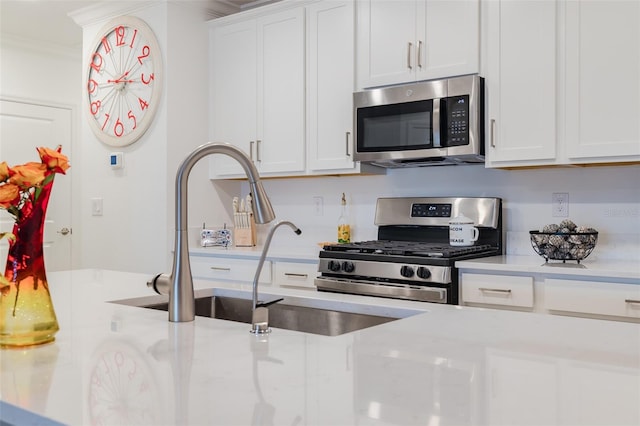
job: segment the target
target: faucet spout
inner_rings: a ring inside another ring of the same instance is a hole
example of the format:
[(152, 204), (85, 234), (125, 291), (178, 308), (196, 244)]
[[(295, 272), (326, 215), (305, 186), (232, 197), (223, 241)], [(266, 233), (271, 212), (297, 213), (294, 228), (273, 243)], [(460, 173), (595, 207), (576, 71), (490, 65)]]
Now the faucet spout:
[(269, 223), (276, 217), (262, 184), (258, 172), (250, 158), (241, 149), (226, 143), (208, 143), (198, 147), (184, 159), (177, 171), (175, 183), (175, 245), (172, 271), (170, 275), (162, 274), (153, 279), (153, 285), (155, 289), (164, 288), (169, 290), (169, 322), (184, 322), (193, 321), (195, 317), (195, 304), (193, 284), (189, 259), (187, 210), (188, 212), (188, 199), (187, 192), (189, 175), (194, 165), (205, 156), (212, 154), (223, 154), (229, 156), (239, 162), (249, 180), (250, 191), (253, 199), (252, 207), (256, 223)]
[(252, 327), (251, 332), (257, 334), (269, 333), (270, 329), (268, 326), (268, 313), (267, 306), (275, 302), (258, 306), (258, 282), (270, 244), (276, 229), (283, 225), (287, 225), (299, 236), (302, 232), (300, 229), (290, 221), (279, 221), (271, 228), (266, 238), (253, 281), (252, 294)]

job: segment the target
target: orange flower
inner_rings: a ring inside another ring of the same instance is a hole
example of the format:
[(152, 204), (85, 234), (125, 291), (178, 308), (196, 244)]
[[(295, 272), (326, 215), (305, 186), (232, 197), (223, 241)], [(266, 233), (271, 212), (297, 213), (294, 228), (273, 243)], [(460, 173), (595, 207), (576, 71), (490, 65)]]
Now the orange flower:
[(57, 173), (65, 174), (65, 172), (70, 166), (68, 163), (68, 159), (65, 155), (61, 154), (61, 145), (58, 145), (56, 150), (49, 149), (51, 148), (41, 147), (37, 148), (39, 154), (41, 158), (43, 164), (47, 165), (47, 168)]
[(47, 168), (45, 164), (33, 162), (30, 162), (23, 165), (13, 167), (10, 171), (11, 176), (10, 178), (10, 182), (22, 188), (28, 188), (36, 186), (42, 183), (46, 176)]
[(2, 162), (1, 164), (0, 162), (0, 182), (4, 182), (5, 181), (9, 178), (10, 175), (9, 168), (6, 162)]
[(20, 194), (19, 187), (14, 184), (8, 183), (0, 186), (0, 207), (7, 209), (13, 205), (17, 204), (20, 198)]

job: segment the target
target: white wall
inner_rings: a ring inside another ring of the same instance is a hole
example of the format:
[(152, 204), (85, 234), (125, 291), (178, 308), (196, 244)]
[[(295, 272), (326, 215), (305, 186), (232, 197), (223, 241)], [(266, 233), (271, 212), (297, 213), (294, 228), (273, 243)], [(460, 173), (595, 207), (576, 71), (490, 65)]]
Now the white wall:
[[(0, 40), (0, 97), (13, 100), (56, 106), (68, 107), (72, 109), (72, 140), (69, 145), (63, 146), (63, 152), (67, 155), (72, 166), (65, 177), (71, 180), (73, 198), (80, 192), (80, 179), (76, 165), (80, 163), (83, 150), (78, 138), (80, 123), (79, 105), (80, 101), (81, 57), (79, 53), (42, 43), (35, 44), (22, 40), (3, 37)], [(74, 226), (74, 232), (69, 236), (72, 240), (72, 254), (71, 265), (75, 268), (80, 267), (79, 250), (74, 249), (79, 245), (80, 230)], [(68, 206), (72, 211), (72, 222), (79, 217), (78, 203), (71, 199)], [(47, 145), (47, 141), (43, 141), (42, 145)]]
[[(82, 137), (88, 147), (82, 158), (82, 174), (85, 184), (80, 196), (82, 225), (83, 229), (81, 262), (83, 267), (100, 268), (149, 273), (170, 272), (174, 229), (174, 201), (175, 175), (179, 164), (194, 148), (206, 142), (208, 105), (208, 40), (203, 12), (185, 4), (155, 2), (144, 4), (142, 8), (112, 13), (101, 19), (90, 18), (83, 26), (84, 63), (88, 62), (88, 55), (97, 33), (110, 17), (125, 14), (141, 17), (153, 30), (162, 49), (164, 68), (164, 85), (160, 108), (151, 127), (138, 141), (128, 147), (114, 148), (100, 143), (83, 120)], [(194, 167), (189, 180), (190, 209), (197, 210), (197, 214), (189, 214), (190, 223), (219, 222), (218, 196), (207, 176), (207, 160)], [(124, 169), (112, 171), (108, 163), (109, 153), (121, 150), (124, 154)], [(91, 216), (91, 198), (102, 198), (104, 207), (103, 216)]]
[[(640, 165), (610, 167), (587, 167), (517, 170), (498, 170), (486, 169), (482, 166), (451, 166), (397, 170), (390, 170), (386, 176), (333, 177), (277, 180), (265, 180), (265, 187), (274, 205), (278, 219), (292, 220), (304, 231), (300, 238), (281, 231), (273, 242), (311, 247), (321, 241), (335, 241), (340, 210), (340, 196), (343, 191), (347, 193), (354, 227), (352, 240), (376, 239), (376, 228), (373, 223), (376, 198), (384, 196), (494, 196), (503, 198), (507, 253), (513, 254), (534, 254), (529, 241), (529, 230), (538, 229), (548, 223), (557, 223), (563, 219), (552, 217), (551, 202), (553, 192), (569, 192), (569, 217), (579, 225), (590, 225), (600, 231), (598, 245), (590, 257), (605, 259), (619, 258), (640, 260)], [(313, 196), (322, 197), (324, 202), (323, 215), (317, 216)]]

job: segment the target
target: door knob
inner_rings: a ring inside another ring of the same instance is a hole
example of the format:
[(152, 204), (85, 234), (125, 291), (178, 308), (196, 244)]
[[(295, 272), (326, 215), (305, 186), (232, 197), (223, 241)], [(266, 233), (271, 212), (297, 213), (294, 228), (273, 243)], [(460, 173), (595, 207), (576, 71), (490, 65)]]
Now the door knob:
[(60, 230), (56, 232), (59, 233), (63, 235), (66, 235), (72, 232), (71, 231), (69, 228), (64, 227)]

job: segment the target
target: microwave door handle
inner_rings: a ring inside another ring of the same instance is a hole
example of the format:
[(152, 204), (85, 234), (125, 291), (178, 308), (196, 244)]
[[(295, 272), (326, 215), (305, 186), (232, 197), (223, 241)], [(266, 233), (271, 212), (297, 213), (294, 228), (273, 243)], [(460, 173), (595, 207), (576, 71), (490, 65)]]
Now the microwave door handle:
[(432, 116), (433, 120), (432, 124), (433, 142), (433, 148), (441, 148), (441, 143), (440, 132), (441, 126), (440, 109), (441, 99), (433, 99), (433, 111)]

